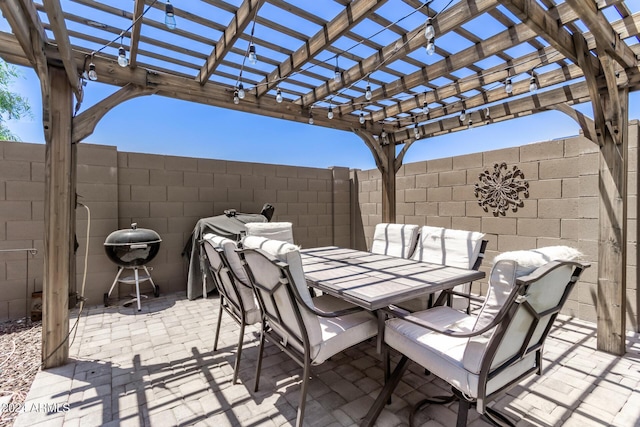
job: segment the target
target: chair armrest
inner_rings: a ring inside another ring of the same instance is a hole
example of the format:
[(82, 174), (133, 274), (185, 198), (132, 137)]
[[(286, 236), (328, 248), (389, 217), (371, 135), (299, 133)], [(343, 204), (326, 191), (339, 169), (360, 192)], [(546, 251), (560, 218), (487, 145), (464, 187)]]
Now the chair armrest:
[(502, 320), (507, 312), (510, 304), (505, 304), (490, 323), (484, 327), (475, 331), (467, 332), (456, 331), (451, 329), (443, 329), (429, 322), (414, 316), (411, 312), (405, 310), (393, 305), (391, 305), (381, 310), (394, 317), (400, 318), (408, 322), (437, 333), (452, 337), (467, 338), (481, 335), (498, 325)]

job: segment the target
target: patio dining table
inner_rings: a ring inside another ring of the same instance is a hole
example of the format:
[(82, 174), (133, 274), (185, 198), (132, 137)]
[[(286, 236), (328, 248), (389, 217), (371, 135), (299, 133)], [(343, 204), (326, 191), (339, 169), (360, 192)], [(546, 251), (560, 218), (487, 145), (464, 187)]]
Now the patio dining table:
[[(303, 269), (308, 285), (329, 294), (376, 313), (378, 318), (379, 330), (384, 327), (385, 315), (381, 308), (414, 298), (449, 289), (459, 285), (483, 278), (484, 272), (401, 258), (352, 249), (331, 246), (301, 250)], [(381, 350), (381, 334), (378, 336), (378, 350)]]

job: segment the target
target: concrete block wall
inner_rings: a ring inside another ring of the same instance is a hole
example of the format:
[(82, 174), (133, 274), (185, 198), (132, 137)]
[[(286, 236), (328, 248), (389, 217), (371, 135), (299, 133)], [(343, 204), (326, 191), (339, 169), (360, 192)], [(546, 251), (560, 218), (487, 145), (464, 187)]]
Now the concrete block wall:
[[(108, 234), (117, 229), (128, 228), (134, 221), (142, 228), (150, 228), (158, 232), (163, 240), (159, 254), (149, 265), (153, 267), (152, 276), (163, 292), (186, 290), (186, 261), (181, 254), (198, 219), (222, 214), (227, 208), (257, 214), (266, 202), (275, 205), (274, 221), (292, 221), (295, 241), (303, 247), (333, 245), (349, 246), (351, 188), (348, 168), (338, 167), (323, 169), (120, 152), (114, 146), (102, 146), (82, 143), (78, 146), (77, 187), (79, 202), (89, 207), (91, 216), (87, 260), (88, 271), (84, 295), (90, 305), (99, 305), (114, 279), (118, 268), (105, 256), (103, 244)], [(9, 142), (0, 142), (0, 249), (36, 247), (38, 254), (29, 258), (28, 273), (25, 253), (0, 253), (0, 321), (22, 317), (29, 311), (29, 300), (32, 290), (42, 290), (44, 209), (44, 145)], [(87, 212), (82, 206), (77, 209), (76, 232), (79, 245), (76, 262), (78, 291), (81, 287), (87, 243)], [(130, 286), (122, 284), (118, 291), (129, 294)]]
[[(482, 270), (489, 272), (495, 254), (507, 251), (563, 244), (578, 248), (592, 264), (572, 293), (564, 311), (585, 320), (596, 322), (597, 275), (599, 218), (598, 174), (600, 155), (598, 147), (586, 138), (578, 137), (526, 145), (519, 147), (406, 164), (398, 172), (396, 185), (397, 207), (397, 222), (479, 231), (485, 233), (489, 242)], [(509, 168), (516, 166), (524, 173), (525, 180), (529, 182), (529, 197), (524, 199), (524, 206), (515, 212), (508, 211), (505, 216), (496, 216), (480, 207), (474, 193), (474, 186), (482, 170), (493, 170), (494, 163), (506, 162)], [(628, 207), (627, 218), (627, 325), (629, 329), (640, 330), (638, 310), (637, 278), (638, 204), (637, 190), (638, 160), (638, 121), (632, 121), (629, 130)], [(354, 179), (358, 187), (358, 203), (354, 210), (359, 212), (355, 223), (361, 223), (363, 237), (356, 241), (361, 250), (370, 247), (375, 225), (380, 222), (382, 217), (380, 172), (375, 170), (355, 171)], [(473, 293), (486, 294), (486, 279), (474, 285)]]

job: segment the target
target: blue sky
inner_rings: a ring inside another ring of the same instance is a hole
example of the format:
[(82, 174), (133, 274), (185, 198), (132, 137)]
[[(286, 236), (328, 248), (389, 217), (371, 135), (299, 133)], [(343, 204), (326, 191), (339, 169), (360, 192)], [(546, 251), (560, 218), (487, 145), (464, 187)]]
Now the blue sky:
[[(364, 169), (376, 168), (373, 157), (361, 139), (352, 133), (244, 113), (152, 95), (129, 100), (109, 112), (99, 123), (93, 135), (87, 138), (85, 142), (117, 146), (118, 150), (183, 156), (318, 167), (341, 166)], [(514, 146), (572, 136), (579, 133), (579, 127), (571, 118), (559, 112), (551, 111), (442, 136), (418, 141), (407, 152), (405, 163)], [(24, 77), (15, 81), (12, 90), (29, 98), (34, 117), (8, 122), (9, 128), (25, 142), (44, 143), (44, 137), (42, 129), (40, 87), (33, 69), (18, 67)], [(84, 109), (114, 92), (115, 88), (96, 82), (88, 82), (85, 91)], [(630, 95), (630, 119), (640, 118), (640, 92)], [(590, 104), (586, 103), (577, 108), (592, 117)], [(6, 21), (0, 17), (0, 31), (11, 31)], [(328, 20), (333, 12), (326, 10)]]

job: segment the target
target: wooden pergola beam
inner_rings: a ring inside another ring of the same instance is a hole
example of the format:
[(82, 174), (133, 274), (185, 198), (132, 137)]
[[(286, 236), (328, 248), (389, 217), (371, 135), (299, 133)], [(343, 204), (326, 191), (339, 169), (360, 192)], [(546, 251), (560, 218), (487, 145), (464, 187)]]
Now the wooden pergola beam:
[(215, 70), (220, 64), (221, 61), (233, 47), (235, 43), (240, 37), (246, 28), (251, 22), (259, 9), (265, 0), (244, 0), (234, 15), (231, 21), (214, 47), (211, 53), (198, 73), (195, 80), (202, 84), (206, 83)]
[(43, 2), (57, 45), (57, 48), (60, 53), (60, 59), (62, 60), (69, 84), (78, 101), (82, 102), (82, 90), (79, 77), (77, 70), (78, 69), (71, 47), (71, 45), (64, 19), (62, 8), (59, 0), (48, 0)]
[(583, 135), (588, 139), (597, 144), (598, 141), (595, 130), (595, 122), (590, 118), (584, 114), (578, 111), (573, 108), (567, 103), (561, 103), (556, 105), (550, 106), (547, 108), (559, 111), (565, 114), (575, 120), (579, 125), (583, 132)]
[(72, 143), (79, 143), (94, 132), (96, 126), (100, 119), (113, 108), (122, 103), (130, 99), (141, 96), (155, 93), (157, 90), (151, 87), (145, 87), (139, 86), (129, 83), (114, 93), (94, 105), (73, 118)]
[[(524, 24), (519, 24), (488, 39), (423, 68), (373, 90), (372, 93), (371, 102), (387, 98), (408, 91), (412, 88), (461, 68), (466, 67), (478, 61), (507, 49), (515, 43), (523, 43), (535, 37), (536, 33)], [(362, 96), (347, 105), (340, 106), (340, 112), (344, 114), (358, 109), (360, 105), (367, 104), (366, 98)], [(309, 95), (305, 95), (302, 100), (303, 105)], [(434, 98), (428, 102), (435, 102)]]
[(144, 11), (145, 5), (145, 0), (135, 0), (134, 7), (134, 11), (132, 21), (132, 26), (130, 36), (129, 63), (129, 67), (134, 68), (137, 66), (137, 62), (138, 50), (140, 39), (142, 24), (142, 15)]
[(356, 0), (347, 5), (343, 12), (338, 15), (328, 23), (318, 32), (314, 35), (300, 48), (292, 55), (286, 59), (259, 84), (256, 87), (256, 93), (259, 98), (267, 92), (281, 80), (299, 69), (311, 58), (315, 56), (325, 48), (336, 40), (367, 16), (368, 13), (384, 4), (387, 0)]
[(625, 68), (636, 66), (638, 62), (635, 54), (625, 42), (621, 38), (619, 34), (615, 32), (612, 26), (597, 8), (595, 3), (591, 1), (575, 0), (565, 0), (576, 12), (582, 21), (589, 29), (594, 36), (598, 45), (614, 58)]
[[(534, 94), (530, 96), (491, 106), (489, 118), (483, 111), (468, 112), (468, 117), (475, 118), (474, 123), (491, 122), (497, 122), (504, 118), (513, 118), (519, 115), (543, 111), (552, 106), (562, 103), (580, 103), (589, 100), (589, 92), (585, 82), (579, 82), (564, 87)], [(452, 132), (468, 129), (467, 120), (463, 124), (456, 115), (445, 119), (424, 124), (419, 126), (423, 139)], [(415, 138), (410, 129), (405, 129), (394, 133), (395, 142), (399, 143)], [(497, 92), (505, 92), (498, 88)]]
[[(394, 58), (398, 58), (405, 54), (409, 53), (426, 44), (426, 40), (423, 36), (424, 26), (422, 25), (408, 33), (342, 73), (342, 78), (340, 82), (330, 81), (319, 86), (304, 96), (299, 102), (303, 106), (310, 105), (362, 79), (379, 68), (380, 64), (392, 62)], [(497, 6), (497, 0), (467, 0), (456, 4), (442, 13), (433, 23), (437, 33), (443, 34), (473, 19), (477, 14)]]
[(534, 0), (499, 0), (505, 7), (536, 32), (539, 36), (543, 38), (564, 56), (577, 64), (577, 57), (571, 34), (565, 29), (546, 11)]

